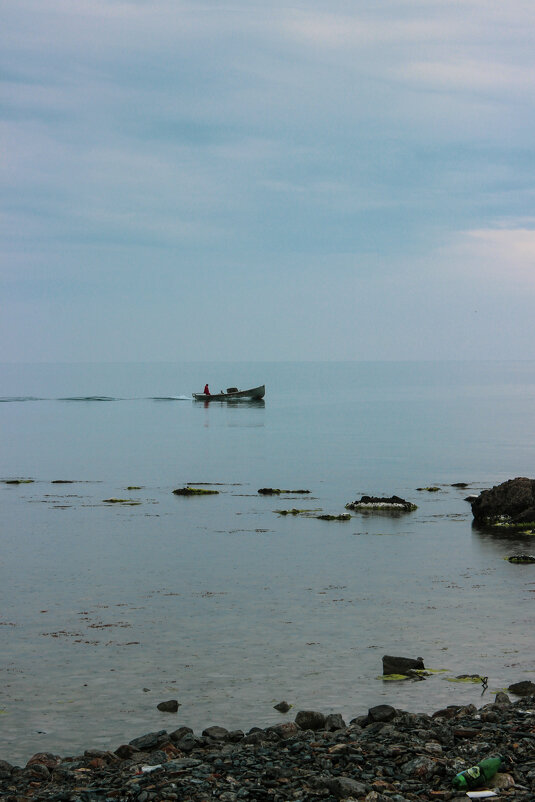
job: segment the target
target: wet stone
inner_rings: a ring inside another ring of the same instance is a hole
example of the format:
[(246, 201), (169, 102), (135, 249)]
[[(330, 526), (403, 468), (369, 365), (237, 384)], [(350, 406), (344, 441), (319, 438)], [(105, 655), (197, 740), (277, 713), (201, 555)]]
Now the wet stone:
[(141, 751), (150, 750), (155, 748), (168, 739), (168, 735), (165, 729), (160, 731), (149, 733), (134, 739), (129, 742), (129, 745)]

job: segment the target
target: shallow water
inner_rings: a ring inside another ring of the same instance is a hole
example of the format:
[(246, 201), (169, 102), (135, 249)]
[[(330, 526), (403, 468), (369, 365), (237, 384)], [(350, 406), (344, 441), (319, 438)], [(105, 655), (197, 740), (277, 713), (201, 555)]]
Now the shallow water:
[[(293, 718), (297, 709), (312, 708), (353, 717), (377, 702), (427, 712), (461, 701), (483, 704), (496, 690), (535, 674), (534, 622), (535, 566), (510, 564), (503, 558), (516, 551), (535, 551), (531, 541), (474, 531), (465, 495), (517, 475), (535, 474), (535, 365), (531, 363), (399, 363), (309, 364), (3, 366), (0, 373), (0, 478), (32, 478), (32, 484), (0, 484), (0, 649), (0, 758), (21, 763), (37, 750), (71, 754), (89, 747), (112, 748), (144, 732), (186, 724), (197, 731), (213, 723), (241, 729)], [(337, 513), (362, 493), (397, 494), (418, 503), (417, 511), (405, 515), (354, 514), (349, 522), (324, 522), (311, 517), (319, 512)], [(383, 653), (422, 656), (428, 668), (446, 670), (422, 682), (394, 683), (379, 680)], [(208, 380), (212, 387), (267, 385), (265, 404), (203, 404), (188, 400)], [(219, 495), (189, 498), (173, 496), (174, 488), (201, 482), (212, 483)], [(483, 697), (481, 685), (450, 682), (459, 673), (488, 675), (490, 688)], [(263, 497), (256, 490), (263, 486), (312, 491), (304, 496)], [(177, 715), (159, 713), (155, 704), (171, 697), (182, 703)], [(276, 509), (310, 509), (310, 516), (279, 516)], [(295, 705), (286, 717), (272, 709), (283, 698)], [(112, 497), (131, 500), (131, 505), (106, 503)], [(471, 483), (466, 490), (450, 487), (459, 480)], [(438, 494), (415, 490), (439, 484)]]

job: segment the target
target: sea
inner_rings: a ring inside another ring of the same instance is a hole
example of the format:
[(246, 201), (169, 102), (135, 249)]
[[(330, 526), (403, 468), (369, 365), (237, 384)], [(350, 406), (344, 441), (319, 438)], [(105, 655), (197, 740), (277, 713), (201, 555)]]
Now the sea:
[[(535, 553), (534, 536), (487, 533), (474, 528), (468, 496), (516, 476), (535, 476), (535, 362), (458, 362), (3, 364), (0, 373), (0, 758), (22, 766), (36, 751), (74, 756), (87, 748), (112, 749), (144, 733), (186, 725), (198, 733), (213, 724), (244, 731), (292, 719), (303, 708), (342, 714), (347, 722), (378, 703), (425, 714), (451, 704), (484, 705), (511, 683), (535, 677), (535, 565), (511, 564), (506, 558), (518, 552)], [(352, 512), (350, 520), (320, 521), (318, 514), (338, 515), (363, 494), (401, 497), (418, 505), (411, 513)], [(212, 391), (267, 385), (263, 403), (195, 402), (191, 396), (208, 382)], [(429, 676), (421, 680), (388, 680), (381, 675), (384, 654), (423, 658)], [(218, 492), (186, 498), (172, 492), (188, 485)], [(161, 713), (156, 705), (171, 698), (179, 701), (178, 713)], [(293, 706), (286, 715), (273, 708), (283, 699)], [(265, 487), (281, 490), (279, 495), (258, 494)]]

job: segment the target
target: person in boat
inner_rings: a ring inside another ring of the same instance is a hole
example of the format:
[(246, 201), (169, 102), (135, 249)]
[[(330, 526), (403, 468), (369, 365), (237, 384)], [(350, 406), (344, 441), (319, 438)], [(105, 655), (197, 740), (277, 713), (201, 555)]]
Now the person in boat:
[(209, 389), (208, 383), (206, 383), (203, 391), (205, 395), (209, 396), (211, 395)]

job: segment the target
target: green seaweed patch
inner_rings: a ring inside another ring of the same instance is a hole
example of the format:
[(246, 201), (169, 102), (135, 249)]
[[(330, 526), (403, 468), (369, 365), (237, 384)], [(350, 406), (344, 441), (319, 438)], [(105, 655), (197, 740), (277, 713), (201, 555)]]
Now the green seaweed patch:
[(427, 487), (420, 487), (415, 489), (418, 491), (425, 491), (435, 493), (433, 492), (438, 492), (440, 491), (440, 487), (436, 486), (429, 486)]
[(449, 669), (432, 669), (428, 668), (424, 670), (414, 669), (413, 670), (414, 673), (429, 674), (429, 675), (436, 674), (448, 673)]
[(278, 514), (283, 516), (290, 515), (295, 516), (304, 513), (308, 512), (308, 511), (304, 509), (299, 509), (294, 508), (290, 509), (274, 510), (274, 512)]
[(212, 490), (201, 488), (195, 488), (188, 486), (184, 487), (173, 490), (173, 494), (183, 496), (200, 496), (220, 494), (218, 490)]
[(475, 674), (476, 675), (460, 675), (456, 677), (450, 677), (444, 679), (449, 682), (462, 683), (466, 683), (481, 684), (485, 679), (479, 675)]
[(511, 563), (516, 564), (531, 564), (535, 563), (535, 555), (523, 554), (515, 554), (517, 555), (512, 555), (506, 558), (505, 559)]
[(391, 674), (387, 675), (379, 675), (376, 679), (383, 681), (391, 682), (398, 681), (406, 681), (411, 679), (411, 677), (403, 674)]
[(516, 523), (504, 518), (498, 519), (487, 519), (485, 523), (488, 526), (495, 528), (504, 528), (519, 532), (522, 534), (534, 534), (531, 530), (535, 529), (535, 521)]
[(329, 514), (322, 514), (315, 517), (319, 520), (330, 521), (347, 521), (351, 520), (351, 516), (348, 512), (344, 514), (335, 515)]
[(129, 486), (126, 488), (128, 491), (139, 490), (144, 489), (141, 487), (143, 486)]
[(139, 500), (131, 499), (124, 499), (112, 497), (113, 498), (104, 499), (102, 503), (112, 504), (132, 505), (131, 506), (142, 504)]
[(10, 479), (2, 480), (4, 484), (15, 485), (34, 483), (35, 479), (25, 478), (21, 478), (17, 479)]

